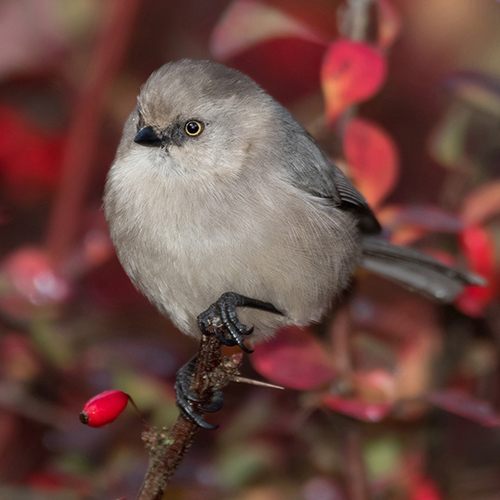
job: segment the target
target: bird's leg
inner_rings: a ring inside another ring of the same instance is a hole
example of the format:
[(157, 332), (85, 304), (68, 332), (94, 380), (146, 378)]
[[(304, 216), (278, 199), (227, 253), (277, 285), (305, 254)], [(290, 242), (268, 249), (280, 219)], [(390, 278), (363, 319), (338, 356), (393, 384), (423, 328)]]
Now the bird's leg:
[(238, 318), (236, 312), (236, 307), (248, 307), (283, 315), (273, 304), (240, 295), (232, 292), (229, 292), (224, 294), (204, 312), (199, 315), (197, 319), (200, 330), (205, 335), (210, 335), (215, 334), (218, 340), (223, 344), (227, 346), (233, 346), (237, 345), (244, 351), (248, 353), (254, 352), (244, 345), (244, 335), (250, 335), (253, 331), (253, 327), (249, 328), (241, 323)]
[[(278, 314), (283, 314), (271, 304), (230, 292), (224, 294), (205, 311), (198, 316), (198, 324), (202, 333), (206, 335), (214, 335), (224, 345), (230, 346), (239, 345), (242, 350), (249, 353), (253, 352), (244, 346), (243, 336), (252, 333), (253, 327), (249, 329), (240, 322), (236, 314), (236, 307), (248, 307), (262, 310)], [(217, 411), (222, 407), (223, 395), (221, 390), (215, 390), (211, 396), (206, 398), (200, 398), (192, 388), (193, 378), (197, 360), (196, 355), (178, 371), (175, 385), (176, 397), (176, 403), (182, 415), (187, 419), (206, 429), (213, 429), (217, 428), (203, 421), (204, 413)]]
[(203, 417), (205, 412), (214, 412), (219, 410), (222, 406), (223, 399), (221, 390), (215, 390), (210, 398), (200, 398), (192, 389), (193, 378), (197, 360), (197, 356), (195, 356), (178, 371), (175, 385), (176, 397), (176, 403), (182, 415), (188, 420), (197, 424), (201, 427), (207, 429), (215, 429), (218, 427), (209, 424), (204, 421)]

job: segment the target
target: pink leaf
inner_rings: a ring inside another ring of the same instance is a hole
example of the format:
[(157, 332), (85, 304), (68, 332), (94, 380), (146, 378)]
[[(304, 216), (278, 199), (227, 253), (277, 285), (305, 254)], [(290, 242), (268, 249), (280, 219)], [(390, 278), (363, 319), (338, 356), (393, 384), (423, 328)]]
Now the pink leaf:
[(427, 400), (434, 405), (442, 409), (486, 426), (492, 427), (500, 426), (500, 420), (499, 416), (490, 403), (476, 399), (463, 392), (455, 390), (448, 390), (434, 393), (427, 396)]
[(391, 410), (392, 405), (385, 403), (367, 403), (359, 399), (352, 399), (344, 398), (334, 395), (325, 395), (323, 398), (323, 404), (329, 408), (337, 412), (363, 421), (374, 422), (380, 421), (388, 415)]
[(329, 123), (335, 122), (344, 111), (351, 105), (368, 99), (378, 92), (384, 82), (386, 74), (386, 62), (384, 58), (377, 50), (366, 44), (347, 40), (338, 40), (329, 46), (321, 71), (321, 79), (326, 105), (326, 115)]
[(399, 167), (399, 160), (396, 145), (390, 136), (382, 129), (368, 120), (356, 118), (349, 122), (344, 133), (343, 142), (345, 155), (350, 168), (350, 171), (356, 185), (365, 197), (369, 204), (375, 207), (391, 192), (397, 180)]
[(403, 227), (411, 226), (425, 229), (431, 231), (450, 233), (457, 233), (463, 229), (463, 225), (457, 216), (433, 205), (393, 205), (389, 207), (386, 206), (377, 214), (380, 221), (383, 223), (384, 227), (393, 230)]
[(213, 32), (210, 43), (210, 50), (215, 58), (223, 61), (230, 58), (252, 46), (272, 38), (294, 37), (318, 43), (327, 44), (327, 40), (320, 36), (313, 30), (295, 18), (280, 10), (264, 3), (254, 0), (239, 0), (230, 4)]
[(316, 338), (306, 330), (295, 327), (281, 329), (274, 338), (264, 344), (259, 345), (250, 359), (255, 370), (274, 383), (299, 390), (312, 389), (334, 378), (336, 373), (332, 366), (330, 357)]

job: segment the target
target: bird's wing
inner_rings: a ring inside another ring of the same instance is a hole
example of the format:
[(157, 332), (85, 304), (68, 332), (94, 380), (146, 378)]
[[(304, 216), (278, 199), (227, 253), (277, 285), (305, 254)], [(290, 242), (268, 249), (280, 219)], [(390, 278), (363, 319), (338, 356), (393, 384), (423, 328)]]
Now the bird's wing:
[(360, 231), (365, 234), (377, 234), (381, 232), (381, 226), (364, 198), (340, 169), (326, 155), (307, 132), (301, 127), (294, 130), (293, 141), (289, 141), (287, 164), (287, 173), (293, 185), (313, 195), (332, 202), (335, 206), (353, 213), (358, 217)]

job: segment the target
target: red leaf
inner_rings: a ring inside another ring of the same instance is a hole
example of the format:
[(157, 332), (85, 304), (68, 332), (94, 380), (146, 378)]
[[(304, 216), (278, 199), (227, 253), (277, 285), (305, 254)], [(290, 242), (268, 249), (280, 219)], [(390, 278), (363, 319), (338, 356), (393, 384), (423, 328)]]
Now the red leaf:
[(108, 390), (90, 399), (85, 405), (80, 415), (80, 421), (90, 427), (99, 428), (111, 423), (122, 413), (130, 399), (130, 397), (124, 392), (117, 390)]
[(500, 426), (500, 417), (495, 412), (494, 408), (487, 402), (476, 399), (463, 392), (455, 390), (449, 390), (433, 393), (427, 396), (427, 400), (434, 405), (442, 409), (486, 426)]
[(231, 58), (226, 64), (247, 74), (251, 77), (278, 101), (283, 104), (292, 103), (305, 96), (318, 91), (320, 83), (318, 77), (325, 51), (325, 45), (297, 38), (288, 37), (270, 39), (253, 46)]
[(443, 498), (439, 490), (435, 484), (430, 480), (426, 478), (422, 478), (412, 489), (411, 493), (410, 500), (442, 500)]
[(386, 49), (391, 46), (401, 31), (401, 20), (397, 11), (389, 1), (390, 0), (378, 0), (378, 9), (377, 13), (378, 17), (378, 44), (382, 49)]
[(467, 258), (472, 271), (483, 275), (486, 277), (494, 272), (496, 268), (496, 254), (493, 239), (489, 231), (479, 226), (469, 226), (460, 234), (460, 240), (462, 251)]
[(368, 99), (378, 92), (384, 82), (386, 74), (386, 61), (378, 51), (367, 44), (345, 40), (340, 40), (331, 44), (327, 52), (321, 71), (321, 80), (326, 103), (326, 113), (327, 119), (330, 124), (336, 121), (340, 115), (344, 111), (351, 105)]
[(464, 291), (457, 299), (457, 306), (465, 313), (472, 316), (478, 316), (482, 315), (485, 309), (495, 297), (499, 291), (498, 266), (495, 247), (492, 235), (487, 229), (477, 226), (472, 225), (464, 229), (460, 236), (461, 251), (466, 258), (469, 265), (470, 270), (487, 279), (487, 285), (482, 287), (478, 286), (467, 286)]
[(45, 193), (49, 192), (57, 186), (59, 178), (63, 144), (62, 134), (54, 135), (50, 134), (36, 128), (16, 110), (0, 105), (0, 175), (6, 191), (14, 201), (25, 203), (34, 203)]
[(273, 382), (290, 388), (302, 390), (314, 388), (334, 378), (336, 373), (332, 367), (331, 359), (318, 340), (308, 331), (295, 327), (288, 327), (280, 330), (272, 340), (260, 345), (250, 359), (255, 370)]
[(224, 61), (257, 44), (273, 38), (286, 38), (293, 37), (326, 45), (328, 41), (296, 18), (277, 8), (255, 0), (240, 0), (230, 4), (213, 31), (210, 43), (210, 50), (215, 58)]
[(399, 162), (397, 150), (394, 142), (390, 136), (382, 129), (368, 120), (356, 118), (349, 122), (346, 128), (343, 139), (344, 152), (355, 184), (365, 197), (369, 204), (375, 207), (388, 195), (395, 185), (398, 176)]
[(328, 394), (323, 397), (323, 404), (329, 408), (337, 412), (363, 421), (374, 422), (380, 421), (388, 415), (391, 410), (392, 405), (385, 403), (367, 403), (359, 399), (350, 399)]
[(468, 225), (475, 224), (479, 224), (484, 222), (492, 217), (500, 214), (500, 181), (490, 182), (474, 191), (468, 195), (463, 205), (462, 216), (464, 223)]

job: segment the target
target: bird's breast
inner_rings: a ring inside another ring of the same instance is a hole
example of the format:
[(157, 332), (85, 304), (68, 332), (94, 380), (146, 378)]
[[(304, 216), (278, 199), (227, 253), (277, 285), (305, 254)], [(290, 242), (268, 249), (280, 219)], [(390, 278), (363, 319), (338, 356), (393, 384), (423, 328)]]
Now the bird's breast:
[(117, 175), (111, 170), (105, 195), (105, 210), (118, 256), (125, 270), (135, 284), (163, 313), (168, 314), (184, 332), (196, 335), (196, 317), (225, 292), (235, 292), (272, 303), (286, 314), (286, 318), (271, 318), (268, 312), (264, 316), (250, 316), (249, 321), (272, 328), (283, 322), (302, 324), (318, 319), (338, 292), (346, 286), (358, 262), (359, 252), (355, 223), (349, 214), (333, 212), (275, 179), (259, 178), (250, 183), (234, 184), (214, 183), (207, 185), (181, 182), (144, 172), (138, 176), (136, 168), (131, 176)]

